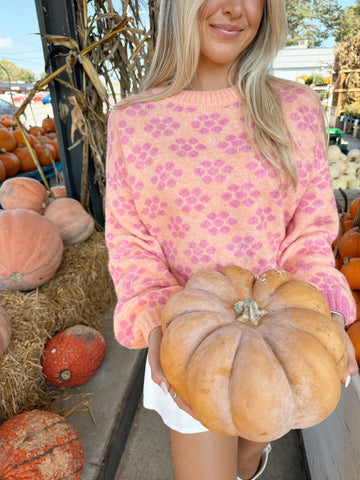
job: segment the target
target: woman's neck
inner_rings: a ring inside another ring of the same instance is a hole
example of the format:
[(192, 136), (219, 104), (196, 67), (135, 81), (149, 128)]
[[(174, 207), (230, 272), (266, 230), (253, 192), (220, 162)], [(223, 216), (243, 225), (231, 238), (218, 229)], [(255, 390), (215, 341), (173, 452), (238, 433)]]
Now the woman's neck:
[(224, 89), (229, 87), (234, 84), (229, 80), (229, 66), (227, 65), (221, 66), (223, 65), (210, 65), (200, 62), (195, 76), (191, 82), (187, 89), (197, 91), (211, 91)]

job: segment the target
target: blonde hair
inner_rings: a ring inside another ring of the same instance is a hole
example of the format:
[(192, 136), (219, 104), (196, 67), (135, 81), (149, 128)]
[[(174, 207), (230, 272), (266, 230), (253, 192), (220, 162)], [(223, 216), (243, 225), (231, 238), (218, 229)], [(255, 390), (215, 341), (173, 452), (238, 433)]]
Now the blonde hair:
[[(262, 20), (257, 35), (248, 47), (242, 52), (229, 73), (229, 82), (235, 70), (235, 84), (246, 101), (247, 127), (253, 128), (258, 149), (262, 154), (282, 176), (290, 180), (295, 186), (297, 178), (296, 166), (292, 151), (293, 140), (286, 124), (279, 97), (272, 85), (275, 79), (268, 74), (268, 67), (286, 41), (287, 33), (287, 24), (285, 0), (264, 0), (264, 10)], [(138, 103), (144, 101), (156, 101), (177, 94), (191, 83), (196, 74), (200, 51), (199, 19), (201, 15), (201, 7), (206, 3), (202, 0), (161, 0), (158, 14), (159, 24), (153, 61), (147, 76), (142, 85), (142, 92), (161, 86), (165, 87), (156, 93), (135, 95), (125, 104)]]

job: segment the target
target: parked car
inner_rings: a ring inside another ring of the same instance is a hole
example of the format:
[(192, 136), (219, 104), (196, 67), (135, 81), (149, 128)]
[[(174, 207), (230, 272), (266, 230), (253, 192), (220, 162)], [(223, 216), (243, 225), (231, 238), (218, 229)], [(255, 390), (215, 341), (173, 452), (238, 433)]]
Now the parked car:
[(15, 110), (14, 106), (10, 103), (0, 98), (0, 116), (4, 115), (8, 115), (12, 116), (15, 112)]
[(49, 103), (51, 102), (50, 93), (49, 93), (43, 97), (41, 101), (42, 101), (43, 104)]

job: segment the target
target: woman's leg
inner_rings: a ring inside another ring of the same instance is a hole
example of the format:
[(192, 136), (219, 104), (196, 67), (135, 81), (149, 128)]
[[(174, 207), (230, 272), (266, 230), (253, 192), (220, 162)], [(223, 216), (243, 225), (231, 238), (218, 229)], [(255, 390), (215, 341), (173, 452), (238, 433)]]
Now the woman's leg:
[(238, 475), (241, 479), (246, 480), (251, 479), (256, 473), (259, 467), (260, 460), (263, 449), (267, 446), (268, 442), (264, 443), (253, 442), (244, 438), (238, 437)]
[(222, 436), (211, 432), (207, 432), (192, 434), (182, 434), (170, 429), (174, 468), (176, 480), (235, 480), (237, 475), (238, 437)]

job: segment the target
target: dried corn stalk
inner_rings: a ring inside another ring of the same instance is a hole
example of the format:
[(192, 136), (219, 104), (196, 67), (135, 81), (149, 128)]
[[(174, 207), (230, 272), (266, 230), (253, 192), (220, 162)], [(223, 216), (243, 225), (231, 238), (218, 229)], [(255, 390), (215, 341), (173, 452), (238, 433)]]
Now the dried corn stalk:
[(342, 102), (344, 107), (360, 101), (360, 92), (348, 91), (352, 89), (360, 88), (360, 31), (350, 41), (337, 44), (335, 48), (335, 52), (334, 71), (337, 76), (336, 88), (339, 88), (340, 78), (340, 73), (343, 71), (352, 70), (352, 72), (346, 73), (345, 80), (343, 86), (347, 91), (343, 93)]

